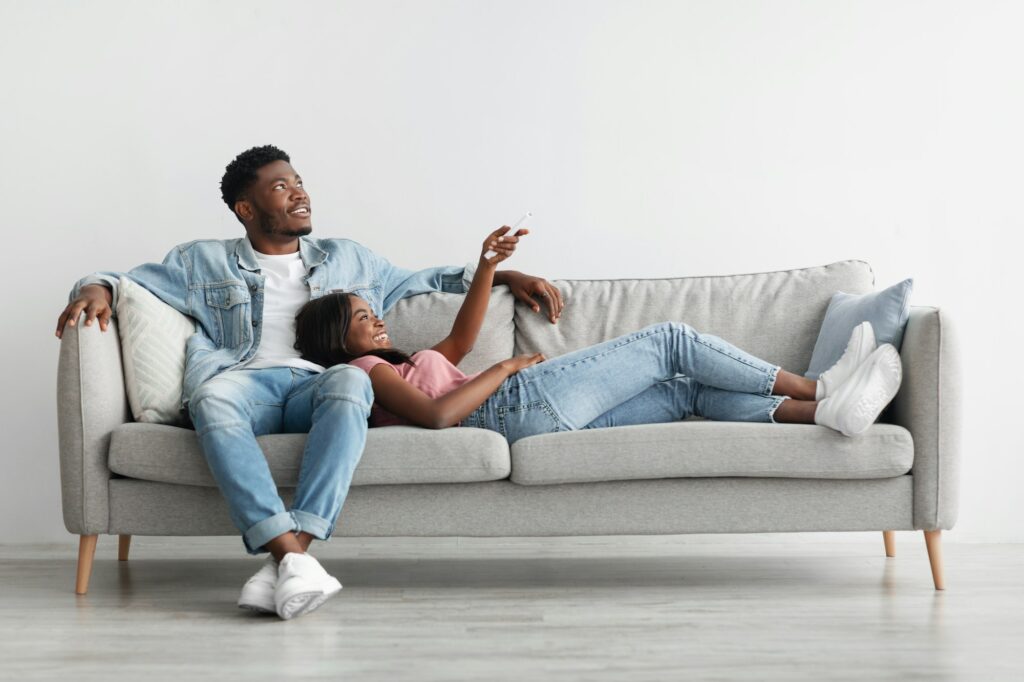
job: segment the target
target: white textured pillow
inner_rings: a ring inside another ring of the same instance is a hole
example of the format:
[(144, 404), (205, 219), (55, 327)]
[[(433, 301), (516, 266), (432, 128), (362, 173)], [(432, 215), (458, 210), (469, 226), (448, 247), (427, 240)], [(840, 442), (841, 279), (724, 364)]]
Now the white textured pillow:
[(119, 293), (116, 312), (121, 343), (127, 396), (134, 419), (140, 422), (181, 425), (187, 421), (181, 407), (186, 342), (195, 330), (193, 319), (180, 313), (137, 284), (122, 276), (119, 281)]

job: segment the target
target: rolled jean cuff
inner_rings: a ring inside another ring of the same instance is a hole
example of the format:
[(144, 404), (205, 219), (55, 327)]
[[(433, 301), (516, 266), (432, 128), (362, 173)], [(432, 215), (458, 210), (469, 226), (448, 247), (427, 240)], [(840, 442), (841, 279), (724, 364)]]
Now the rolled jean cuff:
[(774, 414), (783, 401), (790, 399), (788, 396), (778, 396), (774, 398), (774, 404), (769, 408), (768, 413), (768, 421), (771, 423), (777, 423), (774, 418)]
[(311, 513), (299, 510), (293, 510), (289, 513), (293, 516), (299, 530), (307, 533), (320, 540), (327, 540), (330, 536), (333, 530), (333, 525), (328, 521), (323, 518)]
[(766, 375), (765, 387), (760, 394), (767, 396), (771, 396), (776, 382), (778, 374), (781, 370), (781, 366), (773, 366), (769, 371), (767, 377)]
[(269, 551), (263, 547), (270, 540), (286, 532), (298, 530), (298, 525), (292, 512), (280, 512), (253, 525), (243, 535), (243, 541), (249, 554), (258, 554)]

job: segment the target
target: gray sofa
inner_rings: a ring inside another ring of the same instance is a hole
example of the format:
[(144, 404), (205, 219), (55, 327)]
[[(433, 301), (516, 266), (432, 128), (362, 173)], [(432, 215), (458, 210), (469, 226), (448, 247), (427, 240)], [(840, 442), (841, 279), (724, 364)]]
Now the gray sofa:
[[(886, 554), (893, 556), (893, 530), (924, 530), (936, 589), (943, 589), (939, 539), (957, 518), (960, 415), (957, 352), (947, 316), (937, 307), (913, 307), (903, 342), (904, 383), (892, 406), (867, 433), (851, 439), (820, 426), (725, 423), (700, 420), (543, 435), (524, 439), (509, 447), (499, 434), (467, 427), (433, 431), (409, 427), (373, 428), (335, 531), (335, 536), (542, 536), (883, 530)], [(66, 330), (61, 344), (58, 378), (58, 412), (63, 514), (68, 531), (81, 536), (76, 592), (86, 593), (98, 534), (120, 535), (119, 559), (126, 560), (131, 535), (239, 535), (209, 472), (193, 430), (132, 422), (127, 404), (118, 335), (79, 325)], [(461, 368), (473, 372), (514, 354), (542, 351), (551, 357), (665, 320), (684, 321), (797, 373), (805, 372), (829, 299), (835, 291), (862, 293), (873, 290), (874, 278), (868, 263), (848, 260), (821, 267), (745, 275), (664, 279), (558, 281), (567, 305), (557, 326), (513, 300), (506, 288), (496, 287), (481, 338)], [(431, 345), (446, 334), (462, 296), (430, 293), (402, 300), (386, 318), (397, 346), (410, 351)], [(268, 435), (259, 439), (283, 498), (288, 501), (295, 483), (305, 435)]]

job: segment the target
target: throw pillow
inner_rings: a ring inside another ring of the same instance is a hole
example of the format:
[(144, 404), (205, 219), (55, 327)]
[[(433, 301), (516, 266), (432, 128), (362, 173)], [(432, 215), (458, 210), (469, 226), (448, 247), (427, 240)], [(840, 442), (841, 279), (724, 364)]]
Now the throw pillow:
[(868, 294), (856, 295), (838, 292), (831, 299), (814, 348), (809, 368), (805, 374), (806, 378), (815, 379), (839, 360), (845, 349), (854, 328), (864, 321), (871, 321), (878, 344), (889, 343), (900, 349), (904, 330), (909, 316), (909, 303), (914, 279), (909, 278), (884, 290)]
[(183, 425), (188, 421), (181, 407), (186, 341), (196, 331), (193, 320), (167, 305), (141, 286), (122, 276), (119, 281), (119, 294), (116, 308), (117, 326), (121, 342), (126, 391), (132, 415), (138, 422)]

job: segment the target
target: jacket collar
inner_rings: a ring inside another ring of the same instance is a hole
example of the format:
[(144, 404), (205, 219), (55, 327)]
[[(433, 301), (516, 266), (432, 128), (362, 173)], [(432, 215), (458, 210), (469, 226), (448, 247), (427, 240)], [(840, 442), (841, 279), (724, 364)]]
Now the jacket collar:
[[(299, 251), (302, 262), (307, 273), (313, 268), (323, 263), (327, 258), (327, 252), (320, 248), (313, 239), (306, 237), (300, 237)], [(234, 252), (239, 266), (246, 270), (257, 273), (260, 269), (255, 252), (247, 236), (237, 241)]]
[(238, 263), (240, 267), (246, 270), (254, 272), (258, 272), (260, 269), (256, 259), (255, 252), (248, 237), (243, 237), (237, 241), (234, 252)]
[(300, 237), (300, 252), (302, 261), (307, 272), (325, 262), (327, 258), (327, 252), (319, 247), (314, 240), (307, 237)]

